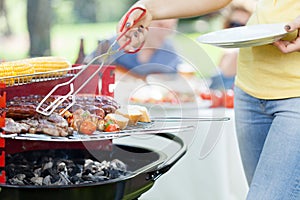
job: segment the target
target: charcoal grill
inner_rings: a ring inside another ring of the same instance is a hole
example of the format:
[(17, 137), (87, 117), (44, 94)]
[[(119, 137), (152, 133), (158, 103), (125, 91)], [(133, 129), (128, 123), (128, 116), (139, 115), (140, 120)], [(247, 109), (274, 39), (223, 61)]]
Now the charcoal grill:
[(165, 153), (154, 148), (146, 148), (140, 147), (141, 143), (137, 146), (133, 145), (112, 144), (110, 150), (88, 149), (74, 147), (66, 149), (43, 149), (18, 152), (24, 154), (28, 157), (38, 153), (48, 155), (46, 154), (54, 152), (57, 157), (67, 154), (69, 158), (73, 158), (77, 159), (82, 158), (91, 158), (111, 160), (112, 159), (117, 158), (123, 161), (127, 165), (130, 172), (128, 176), (121, 177), (96, 183), (74, 185), (54, 186), (23, 186), (9, 185), (5, 183), (0, 184), (1, 191), (0, 194), (0, 199), (6, 200), (41, 199), (50, 200), (57, 199), (88, 200), (105, 199), (109, 200), (122, 199), (136, 199), (142, 194), (151, 188), (156, 180), (170, 169), (186, 152), (186, 147), (181, 139), (169, 133), (164, 133), (153, 136), (152, 140), (167, 140), (173, 144), (174, 155), (168, 157)]
[[(139, 196), (151, 188), (156, 180), (165, 173), (186, 153), (187, 148), (181, 138), (167, 132), (154, 135), (147, 139), (147, 144), (143, 144), (143, 140), (138, 140), (134, 143), (126, 144), (119, 143), (112, 139), (108, 140), (75, 141), (71, 142), (61, 140), (50, 141), (8, 138), (4, 137), (0, 138), (0, 199), (6, 200), (41, 199), (69, 199), (80, 200), (99, 199), (103, 200), (132, 199), (138, 199)], [(105, 159), (110, 160), (116, 158), (123, 161), (128, 167), (130, 174), (116, 178), (95, 183), (89, 183), (74, 185), (49, 186), (17, 185), (11, 185), (7, 183), (7, 177), (6, 166), (9, 165), (9, 157), (18, 154), (20, 154), (32, 159), (37, 159), (33, 155), (46, 155), (53, 152), (58, 157), (66, 154), (70, 158), (78, 159), (95, 158), (101, 160)], [(76, 72), (76, 67), (59, 77), (50, 77), (44, 76), (44, 78), (34, 80), (29, 83), (18, 82), (13, 86), (6, 87), (3, 83), (0, 86), (0, 107), (4, 108), (6, 100), (10, 100), (15, 96), (44, 95), (58, 83), (64, 82), (72, 77)], [(113, 92), (110, 89), (110, 85), (114, 83), (114, 66), (105, 66), (101, 71), (81, 92), (83, 94), (100, 94), (109, 96), (113, 96)], [(92, 66), (76, 80), (73, 87), (80, 86), (80, 80), (84, 81), (86, 76), (87, 77), (94, 72), (97, 66)], [(168, 148), (170, 148), (172, 153), (166, 153), (159, 147), (154, 145), (159, 142), (168, 143)], [(5, 126), (5, 113), (1, 113), (0, 126)], [(61, 88), (57, 95), (65, 93), (68, 88)], [(146, 145), (153, 140), (153, 146)]]

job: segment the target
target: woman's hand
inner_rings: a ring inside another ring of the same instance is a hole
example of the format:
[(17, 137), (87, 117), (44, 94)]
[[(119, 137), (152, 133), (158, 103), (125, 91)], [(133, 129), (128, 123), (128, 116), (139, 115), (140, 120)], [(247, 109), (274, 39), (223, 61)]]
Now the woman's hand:
[(129, 10), (121, 19), (117, 27), (118, 41), (118, 42), (122, 49), (123, 49), (128, 52), (135, 52), (137, 48), (141, 47), (145, 40), (147, 35), (148, 30), (147, 26), (148, 27), (152, 20), (152, 16), (145, 6), (139, 3), (134, 4)]
[(300, 37), (299, 33), (300, 27), (300, 16), (298, 16), (295, 20), (289, 23), (285, 26), (286, 31), (289, 32), (298, 31), (297, 33), (297, 37), (293, 40), (292, 41), (288, 41), (280, 40), (273, 43), (280, 51), (284, 53), (288, 53), (293, 52), (300, 51)]

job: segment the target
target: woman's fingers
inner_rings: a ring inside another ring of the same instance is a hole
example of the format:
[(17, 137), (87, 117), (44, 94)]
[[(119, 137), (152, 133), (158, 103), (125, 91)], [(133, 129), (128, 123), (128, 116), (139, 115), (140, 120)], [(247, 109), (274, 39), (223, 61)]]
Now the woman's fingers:
[(290, 41), (280, 40), (273, 43), (273, 45), (277, 47), (281, 52), (285, 53), (289, 53), (293, 52), (300, 51), (300, 39), (299, 35), (300, 23), (300, 16), (297, 17), (297, 18), (290, 22), (285, 26), (286, 31), (288, 32), (292, 32), (297, 31), (297, 35), (296, 38)]
[(141, 7), (133, 7), (123, 16), (118, 25), (118, 33), (121, 33), (127, 30), (128, 29), (141, 26), (143, 21), (143, 16), (144, 16), (146, 11), (143, 9), (137, 9)]
[(280, 40), (276, 42), (272, 43), (282, 52), (285, 53), (289, 53), (293, 52), (300, 51), (300, 39), (298, 36), (296, 39), (292, 41), (288, 41)]
[(286, 31), (291, 32), (296, 31), (294, 30), (300, 29), (300, 16), (299, 16), (291, 22), (288, 23), (285, 27)]
[(126, 51), (134, 51), (134, 49), (140, 48), (140, 46), (144, 43), (147, 33), (147, 28), (143, 28), (148, 26), (152, 19), (151, 15), (143, 5), (137, 3), (133, 6), (131, 8), (121, 19), (117, 27), (118, 38), (118, 42), (121, 48), (125, 50)]
[(141, 48), (146, 38), (148, 31), (146, 28), (140, 27), (138, 28), (134, 28), (129, 30), (124, 36), (120, 37), (119, 42), (119, 44), (123, 44), (120, 48), (128, 52), (135, 52), (136, 50)]

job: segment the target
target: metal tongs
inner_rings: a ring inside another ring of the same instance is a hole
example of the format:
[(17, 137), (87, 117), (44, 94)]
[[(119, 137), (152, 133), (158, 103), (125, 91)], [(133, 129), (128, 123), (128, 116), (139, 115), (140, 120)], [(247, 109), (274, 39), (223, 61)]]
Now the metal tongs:
[[(36, 108), (36, 112), (48, 116), (52, 114), (56, 109), (59, 106), (66, 100), (71, 97), (71, 101), (67, 107), (60, 112), (60, 114), (64, 113), (76, 103), (76, 99), (75, 97), (93, 78), (102, 68), (104, 64), (108, 57), (122, 50), (131, 43), (131, 38), (129, 38), (124, 45), (120, 47), (116, 50), (113, 50), (113, 48), (120, 39), (131, 29), (130, 26), (132, 27), (146, 14), (146, 10), (141, 7), (135, 7), (129, 11), (125, 17), (121, 30), (126, 29), (122, 34), (118, 36), (108, 49), (108, 51), (96, 57), (92, 60), (86, 65), (84, 65), (80, 71), (68, 81), (56, 85), (44, 98), (38, 105)], [(103, 60), (98, 68), (78, 89), (74, 91), (73, 81), (81, 74), (96, 60), (101, 58)], [(49, 101), (49, 97), (55, 93), (60, 87), (65, 87), (63, 86), (70, 85), (70, 91), (66, 95), (62, 95), (58, 97), (47, 106), (42, 107), (44, 103)], [(140, 16), (134, 21), (132, 25), (127, 23), (127, 21), (131, 13), (136, 10), (140, 10), (141, 12)], [(145, 42), (142, 42), (139, 47), (132, 51), (124, 51), (127, 53), (136, 53), (141, 49)], [(134, 32), (135, 34), (139, 32)]]

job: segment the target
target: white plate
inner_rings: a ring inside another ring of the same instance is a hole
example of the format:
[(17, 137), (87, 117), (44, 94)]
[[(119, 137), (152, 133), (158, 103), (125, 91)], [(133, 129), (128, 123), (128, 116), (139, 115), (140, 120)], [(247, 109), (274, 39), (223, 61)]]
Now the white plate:
[(226, 48), (239, 48), (257, 46), (263, 45), (270, 44), (284, 37), (287, 33), (284, 27), (287, 23), (282, 23), (278, 24), (262, 24), (245, 26), (225, 29), (205, 34), (197, 38), (199, 42), (216, 46)]

